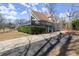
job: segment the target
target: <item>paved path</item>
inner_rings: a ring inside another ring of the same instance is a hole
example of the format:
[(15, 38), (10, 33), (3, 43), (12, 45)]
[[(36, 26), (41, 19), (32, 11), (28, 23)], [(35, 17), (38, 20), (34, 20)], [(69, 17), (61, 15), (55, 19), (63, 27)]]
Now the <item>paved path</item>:
[[(22, 46), (29, 44), (29, 39), (30, 41), (30, 43), (38, 42), (44, 40), (45, 38), (49, 38), (55, 36), (59, 34), (59, 32), (53, 32), (55, 33), (47, 34), (35, 35), (24, 36), (24, 37), (13, 39), (4, 41), (0, 41), (0, 53), (5, 51), (8, 50), (16, 48)], [(19, 49), (14, 50), (17, 51)], [(21, 48), (21, 50), (22, 50), (22, 49)], [(12, 52), (12, 51), (11, 50), (11, 52)], [(12, 55), (13, 55), (13, 54), (12, 53)], [(16, 54), (15, 53), (15, 55), (16, 55)]]

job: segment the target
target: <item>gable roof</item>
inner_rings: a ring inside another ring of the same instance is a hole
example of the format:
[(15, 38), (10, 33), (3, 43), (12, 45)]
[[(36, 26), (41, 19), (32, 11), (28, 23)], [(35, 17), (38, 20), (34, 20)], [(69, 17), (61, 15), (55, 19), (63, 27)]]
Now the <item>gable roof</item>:
[(32, 13), (38, 20), (39, 21), (51, 22), (52, 24), (53, 21), (48, 19), (50, 18), (45, 14), (44, 13), (32, 10)]

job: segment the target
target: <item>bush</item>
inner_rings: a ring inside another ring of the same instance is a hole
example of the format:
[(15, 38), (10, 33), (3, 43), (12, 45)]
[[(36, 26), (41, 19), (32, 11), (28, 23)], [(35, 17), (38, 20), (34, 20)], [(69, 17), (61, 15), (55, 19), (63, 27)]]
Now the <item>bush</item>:
[(75, 30), (79, 30), (79, 19), (76, 19), (72, 21), (72, 29)]
[(31, 27), (27, 26), (21, 26), (17, 28), (18, 32), (22, 32), (30, 34), (31, 32)]
[(32, 31), (32, 34), (36, 34), (45, 33), (46, 31), (46, 27), (44, 26), (33, 26), (31, 27)]
[(48, 27), (42, 26), (21, 26), (16, 29), (20, 32), (22, 32), (30, 34), (36, 34), (45, 33), (47, 28)]

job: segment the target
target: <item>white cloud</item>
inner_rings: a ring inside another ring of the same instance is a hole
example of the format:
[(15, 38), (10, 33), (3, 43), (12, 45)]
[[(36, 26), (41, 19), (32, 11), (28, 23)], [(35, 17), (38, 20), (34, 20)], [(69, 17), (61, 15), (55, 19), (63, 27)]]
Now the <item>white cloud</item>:
[(4, 16), (8, 19), (17, 19), (16, 15), (17, 17), (17, 12), (15, 11), (10, 11), (9, 13)]
[(10, 20), (14, 19), (17, 19), (17, 17), (10, 15), (5, 15), (4, 17), (7, 19), (12, 19)]
[(0, 7), (0, 13), (3, 14), (12, 15), (16, 15), (17, 14), (16, 10), (12, 4), (8, 4), (10, 5), (7, 7), (6, 7), (2, 5)]
[(9, 3), (8, 8), (8, 9), (12, 10), (16, 10), (16, 9), (13, 4)]
[(31, 8), (36, 11), (38, 11), (36, 7)]
[(65, 13), (60, 13), (59, 16), (59, 18), (64, 20), (69, 21), (69, 19), (67, 15), (69, 15), (69, 13), (67, 12), (63, 12)]
[(32, 6), (33, 7), (34, 7), (40, 3), (34, 3), (28, 4), (24, 3), (20, 3), (20, 4), (29, 8)]
[(45, 11), (48, 9), (44, 7), (43, 6), (42, 10)]
[(66, 18), (68, 14), (67, 12), (63, 12), (65, 13), (60, 13), (59, 16), (59, 18)]
[(25, 4), (27, 3), (20, 3), (20, 4), (29, 8), (32, 6)]
[(37, 11), (41, 12), (43, 11), (39, 10)]
[(10, 5), (7, 7), (6, 7), (2, 5), (0, 7), (0, 13), (3, 14), (6, 19), (16, 19), (17, 17), (16, 18), (17, 12), (15, 8), (12, 4), (8, 4)]
[(4, 6), (1, 5), (0, 8), (0, 13), (2, 14), (6, 14), (4, 13), (8, 14), (9, 12), (8, 8)]
[(44, 7), (42, 8), (42, 12), (49, 13), (49, 12), (48, 8)]
[[(33, 10), (38, 11), (36, 7), (34, 7), (40, 3), (34, 3), (28, 4), (24, 3), (20, 3), (20, 4), (29, 8), (32, 8)], [(31, 6), (32, 6), (33, 7), (31, 7)]]
[(17, 15), (17, 12), (16, 11), (12, 11), (8, 14), (15, 16)]
[(0, 8), (2, 10), (6, 10), (7, 8), (6, 7), (1, 5)]
[(20, 14), (22, 15), (27, 14), (27, 11), (24, 11)]
[(32, 6), (35, 6), (39, 4), (40, 3), (31, 3)]

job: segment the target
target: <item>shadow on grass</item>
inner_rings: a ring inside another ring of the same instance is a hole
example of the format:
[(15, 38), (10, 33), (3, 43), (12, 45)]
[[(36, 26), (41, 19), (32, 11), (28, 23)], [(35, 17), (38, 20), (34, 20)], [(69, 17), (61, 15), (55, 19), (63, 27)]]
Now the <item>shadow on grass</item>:
[(48, 55), (49, 52), (61, 41), (59, 40), (63, 37), (61, 37), (62, 33), (60, 33), (57, 37), (57, 38), (53, 40), (57, 40), (53, 45), (50, 41), (53, 39), (51, 38), (48, 40), (46, 40), (47, 42), (35, 53), (34, 56), (38, 55), (41, 50), (47, 45), (45, 44), (50, 44), (50, 45), (45, 52), (41, 54), (41, 56), (45, 56)]
[[(63, 38), (64, 36), (62, 36), (61, 32), (59, 35), (56, 36), (56, 37), (52, 37), (50, 39), (41, 40), (42, 41), (34, 42), (34, 43), (30, 43), (30, 40), (28, 45), (22, 46), (21, 47), (18, 47), (4, 52), (2, 52), (1, 56), (28, 56), (29, 55), (37, 56), (37, 55), (45, 56), (48, 55), (49, 52), (52, 50), (60, 41), (61, 38)], [(53, 45), (51, 40), (56, 40), (56, 42)], [(42, 53), (43, 50), (43, 53)], [(51, 42), (50, 41), (51, 41)], [(49, 45), (48, 44), (49, 44)], [(47, 45), (48, 45), (48, 46)], [(46, 49), (46, 50), (45, 50)], [(41, 54), (40, 53), (41, 53)]]
[(69, 37), (68, 37), (66, 42), (65, 43), (60, 49), (60, 54), (59, 52), (58, 56), (66, 56), (66, 52), (68, 51), (68, 47), (72, 38), (72, 37), (69, 33)]

